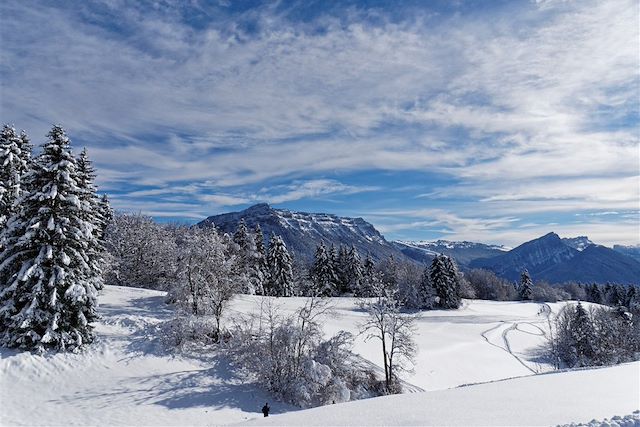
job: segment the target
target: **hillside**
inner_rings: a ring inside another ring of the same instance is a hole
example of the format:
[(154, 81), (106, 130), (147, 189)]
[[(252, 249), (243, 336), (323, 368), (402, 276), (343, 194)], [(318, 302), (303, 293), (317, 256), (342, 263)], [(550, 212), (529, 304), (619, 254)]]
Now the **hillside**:
[[(158, 340), (159, 324), (173, 317), (173, 311), (164, 304), (164, 292), (108, 286), (101, 295), (100, 314), (103, 318), (97, 325), (98, 341), (82, 354), (51, 354), (40, 356), (0, 348), (0, 425), (204, 425), (238, 423), (261, 416), (258, 409), (269, 400), (273, 415), (296, 411), (293, 407), (278, 402), (258, 387), (238, 377), (215, 352), (208, 350), (187, 357), (167, 352)], [(449, 408), (464, 401), (470, 415), (484, 406), (529, 414), (522, 423), (537, 424), (547, 420), (545, 410), (536, 415), (531, 408), (551, 408), (550, 399), (564, 390), (568, 407), (554, 405), (557, 420), (564, 422), (628, 414), (631, 408), (628, 400), (638, 402), (631, 390), (638, 390), (637, 364), (588, 372), (531, 376), (535, 372), (547, 372), (551, 368), (537, 360), (537, 347), (543, 344), (548, 315), (564, 305), (508, 302), (466, 301), (461, 310), (426, 312), (418, 322), (416, 336), (419, 350), (414, 373), (406, 376), (407, 389), (418, 393), (359, 402), (325, 408), (323, 418), (306, 419), (305, 423), (345, 423), (362, 410), (376, 417), (382, 410), (389, 411), (380, 421), (395, 424), (408, 422), (418, 407), (421, 423), (463, 423), (470, 419), (457, 412), (436, 411), (435, 406)], [(350, 298), (334, 298), (335, 312), (324, 323), (325, 332), (331, 334), (343, 329), (355, 332), (364, 315)], [(374, 366), (379, 364), (379, 349), (376, 343), (359, 339), (353, 349)], [(229, 317), (259, 309), (260, 297), (240, 296), (233, 302)], [(293, 311), (303, 303), (302, 298), (282, 298), (277, 300), (283, 311)], [(523, 376), (520, 380), (447, 390), (461, 385)], [(275, 416), (268, 421), (278, 424), (297, 423), (284, 418), (280, 422)], [(330, 418), (328, 414), (344, 414), (344, 419)], [(361, 418), (359, 424), (374, 422), (372, 418)], [(391, 405), (407, 409), (401, 412), (390, 410)], [(309, 417), (302, 411), (291, 414)], [(589, 385), (597, 379), (599, 387)], [(551, 386), (548, 393), (540, 392)]]
[(459, 267), (464, 268), (468, 267), (469, 263), (476, 259), (485, 258), (489, 258), (503, 254), (508, 249), (502, 246), (490, 245), (479, 243), (465, 241), (461, 242), (441, 240), (435, 241), (394, 241), (393, 244), (402, 252), (407, 256), (421, 263), (430, 263), (434, 256), (441, 254), (449, 256), (455, 259)]
[[(337, 426), (434, 425), (461, 426), (520, 426), (543, 425), (550, 426), (610, 418), (615, 414), (631, 414), (639, 409), (640, 395), (638, 380), (640, 376), (640, 362), (601, 369), (555, 373), (531, 377), (519, 378), (440, 391), (391, 396), (322, 407), (265, 418), (260, 418), (242, 425), (314, 426), (333, 425)], [(635, 424), (628, 425), (640, 425), (640, 419), (636, 418)]]
[(322, 213), (295, 212), (284, 209), (276, 209), (266, 204), (257, 204), (243, 211), (234, 212), (211, 216), (199, 223), (200, 227), (214, 224), (221, 232), (234, 233), (239, 223), (243, 219), (249, 228), (253, 229), (259, 224), (266, 239), (272, 233), (282, 236), (289, 250), (297, 257), (305, 261), (309, 261), (313, 258), (316, 248), (321, 242), (338, 247), (341, 245), (354, 246), (363, 257), (369, 254), (376, 260), (384, 259), (391, 255), (397, 258), (404, 258), (403, 254), (391, 244), (377, 231), (373, 225), (360, 218), (351, 218)]
[(483, 268), (488, 269), (505, 278), (518, 281), (522, 270), (527, 269), (534, 280), (545, 280), (552, 283), (559, 283), (569, 281), (588, 283), (619, 283), (623, 284), (638, 283), (640, 276), (640, 262), (618, 251), (603, 246), (592, 244), (585, 236), (572, 239), (561, 239), (556, 233), (549, 233), (544, 236), (525, 243), (503, 254), (491, 258), (474, 260), (469, 264), (473, 268)]

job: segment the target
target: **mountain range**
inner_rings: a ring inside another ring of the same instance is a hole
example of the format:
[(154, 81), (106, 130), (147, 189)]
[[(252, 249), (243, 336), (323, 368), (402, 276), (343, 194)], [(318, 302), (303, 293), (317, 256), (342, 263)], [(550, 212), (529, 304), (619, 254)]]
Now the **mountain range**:
[(585, 244), (588, 240), (585, 236), (573, 239), (561, 239), (556, 233), (549, 233), (544, 236), (525, 243), (501, 255), (495, 257), (473, 260), (469, 266), (473, 268), (483, 268), (493, 271), (498, 275), (511, 280), (518, 280), (522, 271), (526, 268), (534, 280), (545, 280), (552, 283), (557, 283), (569, 281), (603, 283), (607, 282), (620, 283), (640, 283), (640, 262), (622, 253), (607, 247), (591, 243)]
[(274, 208), (267, 204), (257, 204), (245, 210), (211, 216), (198, 224), (202, 226), (214, 226), (221, 232), (232, 234), (242, 219), (251, 230), (260, 224), (266, 239), (272, 233), (281, 235), (294, 258), (306, 263), (312, 260), (317, 246), (321, 243), (337, 247), (341, 245), (354, 246), (363, 257), (368, 253), (375, 260), (381, 260), (391, 256), (406, 261), (428, 264), (438, 254), (445, 254), (455, 259), (461, 269), (480, 268), (488, 269), (509, 280), (518, 280), (522, 271), (527, 268), (534, 281), (543, 280), (553, 283), (572, 281), (587, 283), (640, 283), (640, 248), (616, 245), (613, 249), (595, 244), (585, 236), (570, 238), (560, 238), (556, 233), (549, 233), (539, 238), (526, 242), (515, 248), (464, 241), (458, 242), (444, 240), (430, 241), (400, 241), (390, 242), (370, 223), (361, 218), (341, 217), (333, 214), (299, 212)]
[(267, 204), (257, 204), (243, 211), (210, 216), (198, 225), (203, 226), (214, 226), (223, 233), (234, 233), (240, 221), (244, 220), (247, 226), (252, 230), (259, 224), (266, 239), (272, 233), (282, 236), (288, 248), (295, 258), (307, 262), (312, 260), (318, 245), (323, 242), (326, 246), (334, 245), (337, 249), (340, 245), (353, 246), (363, 257), (369, 253), (374, 260), (379, 261), (392, 255), (397, 258), (404, 258), (402, 252), (389, 242), (377, 231), (373, 225), (360, 218), (339, 217), (331, 214), (298, 212), (274, 208)]

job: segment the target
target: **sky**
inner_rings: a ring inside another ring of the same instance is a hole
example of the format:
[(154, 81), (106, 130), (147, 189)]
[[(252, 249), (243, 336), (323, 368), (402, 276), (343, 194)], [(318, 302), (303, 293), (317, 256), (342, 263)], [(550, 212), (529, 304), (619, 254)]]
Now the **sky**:
[(585, 235), (604, 245), (640, 243), (640, 59), (639, 8), (637, 0), (577, 1), (319, 1), (170, 1), (49, 1), (7, 0), (0, 2), (0, 120), (26, 130), (35, 144), (41, 144), (53, 123), (65, 127), (77, 153), (85, 146), (96, 167), (100, 192), (108, 193), (115, 209), (145, 213), (161, 221), (197, 221), (218, 213), (240, 210), (263, 201), (281, 208), (364, 217), (390, 239), (419, 240), (466, 240), (514, 246), (552, 231), (566, 237)]

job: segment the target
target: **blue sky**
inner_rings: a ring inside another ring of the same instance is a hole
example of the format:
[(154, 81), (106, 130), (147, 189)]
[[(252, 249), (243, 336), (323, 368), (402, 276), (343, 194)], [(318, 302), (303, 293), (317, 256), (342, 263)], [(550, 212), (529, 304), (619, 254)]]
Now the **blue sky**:
[(366, 218), (391, 239), (451, 239), (515, 245), (553, 230), (564, 236), (587, 235), (600, 244), (640, 244), (639, 45), (637, 1), (342, 1), (261, 2), (257, 1), (6, 1), (0, 4), (0, 119), (27, 130), (35, 143), (41, 143), (51, 123), (63, 124), (77, 149), (86, 146), (98, 169), (100, 190), (109, 193), (116, 209), (145, 212), (161, 220), (197, 220), (213, 214), (242, 209), (260, 201), (290, 209), (328, 212)]

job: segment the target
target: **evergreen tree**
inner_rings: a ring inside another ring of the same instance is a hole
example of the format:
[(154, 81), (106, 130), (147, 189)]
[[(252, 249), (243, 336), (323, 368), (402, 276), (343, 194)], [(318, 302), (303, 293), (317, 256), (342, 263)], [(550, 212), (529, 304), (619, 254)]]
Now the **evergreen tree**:
[(93, 233), (94, 237), (86, 251), (89, 267), (95, 272), (94, 277), (96, 281), (93, 285), (98, 289), (102, 289), (103, 285), (102, 270), (104, 263), (103, 231), (106, 219), (103, 216), (103, 208), (96, 192), (96, 188), (94, 183), (96, 178), (95, 171), (89, 158), (85, 147), (77, 158), (76, 181), (80, 191), (79, 200), (83, 207), (80, 215), (82, 220), (92, 224)]
[(340, 245), (338, 252), (337, 259), (335, 265), (334, 265), (337, 278), (337, 283), (338, 293), (341, 294), (347, 293), (351, 291), (350, 284), (350, 265), (349, 252), (345, 245)]
[(100, 215), (102, 219), (102, 223), (100, 227), (99, 234), (99, 239), (104, 242), (107, 228), (113, 221), (114, 217), (114, 213), (109, 201), (107, 194), (103, 194), (99, 201), (99, 205)]
[(602, 304), (604, 302), (603, 300), (603, 296), (599, 286), (595, 283), (593, 283), (590, 287), (588, 296), (589, 294), (590, 301), (598, 304)]
[(314, 262), (311, 268), (310, 276), (315, 288), (315, 293), (320, 296), (330, 297), (338, 294), (338, 278), (335, 271), (333, 262), (331, 258), (331, 252), (328, 252), (323, 242), (321, 243), (317, 247), (314, 258)]
[(575, 312), (571, 326), (571, 330), (574, 346), (575, 356), (579, 366), (589, 366), (596, 356), (596, 335), (593, 323), (589, 315), (579, 301), (576, 307)]
[(378, 283), (381, 281), (376, 271), (374, 262), (369, 253), (368, 253), (363, 264), (363, 278), (360, 286), (355, 296), (364, 297), (374, 296), (375, 289), (379, 288), (378, 287)]
[(233, 240), (239, 247), (241, 252), (245, 253), (250, 251), (252, 246), (253, 246), (253, 242), (251, 242), (251, 237), (248, 232), (244, 219), (241, 219), (235, 232), (233, 236)]
[(530, 276), (526, 268), (522, 273), (520, 283), (519, 290), (519, 294), (520, 300), (528, 301), (533, 299), (533, 284)]
[(267, 263), (269, 270), (268, 280), (265, 286), (265, 292), (267, 295), (288, 297), (294, 295), (293, 284), (292, 260), (284, 242), (281, 237), (272, 233), (269, 243), (269, 248), (267, 256)]
[(25, 134), (17, 135), (15, 129), (8, 125), (4, 125), (0, 134), (0, 229), (4, 228), (9, 218), (17, 212), (18, 204), (19, 199), (24, 189), (24, 180), (30, 164), (31, 147)]
[(22, 197), (19, 212), (11, 218), (3, 231), (6, 247), (0, 254), (0, 342), (5, 346), (42, 350), (46, 348), (61, 350), (73, 350), (93, 340), (91, 323), (96, 317), (95, 309), (97, 297), (95, 272), (91, 267), (91, 262), (87, 253), (90, 248), (96, 246), (93, 224), (85, 219), (87, 206), (81, 202), (83, 191), (78, 184), (77, 163), (69, 148), (69, 140), (61, 127), (55, 125), (48, 135), (49, 140), (43, 147), (43, 152), (32, 164), (32, 171), (26, 177), (27, 194)]
[(249, 294), (256, 294), (256, 288), (255, 283), (256, 273), (255, 271), (258, 267), (255, 255), (255, 244), (252, 236), (248, 231), (244, 219), (241, 219), (235, 232), (232, 238), (233, 243), (231, 252), (235, 257), (234, 263), (235, 265), (235, 275), (238, 282), (240, 291)]
[(437, 297), (437, 306), (446, 309), (457, 309), (461, 304), (461, 300), (459, 292), (459, 280), (456, 268), (450, 258), (444, 255), (438, 255), (433, 259), (430, 269), (430, 280)]
[(430, 267), (425, 267), (422, 274), (418, 290), (418, 296), (417, 294), (418, 304), (417, 308), (424, 309), (429, 309), (433, 307), (433, 302), (435, 294), (435, 291), (431, 283), (430, 274)]
[(631, 285), (627, 290), (625, 300), (625, 307), (629, 309), (632, 309), (637, 302), (638, 296), (638, 294), (635, 286)]
[(363, 266), (359, 254), (352, 244), (346, 255), (346, 259), (344, 268), (346, 272), (345, 273), (346, 285), (347, 291), (353, 294), (357, 294), (362, 285), (364, 277)]
[(259, 224), (257, 224), (254, 231), (255, 253), (254, 251), (255, 261), (255, 265), (253, 281), (255, 293), (261, 295), (265, 295), (265, 290), (264, 288), (268, 277), (267, 256), (264, 241), (264, 236)]

